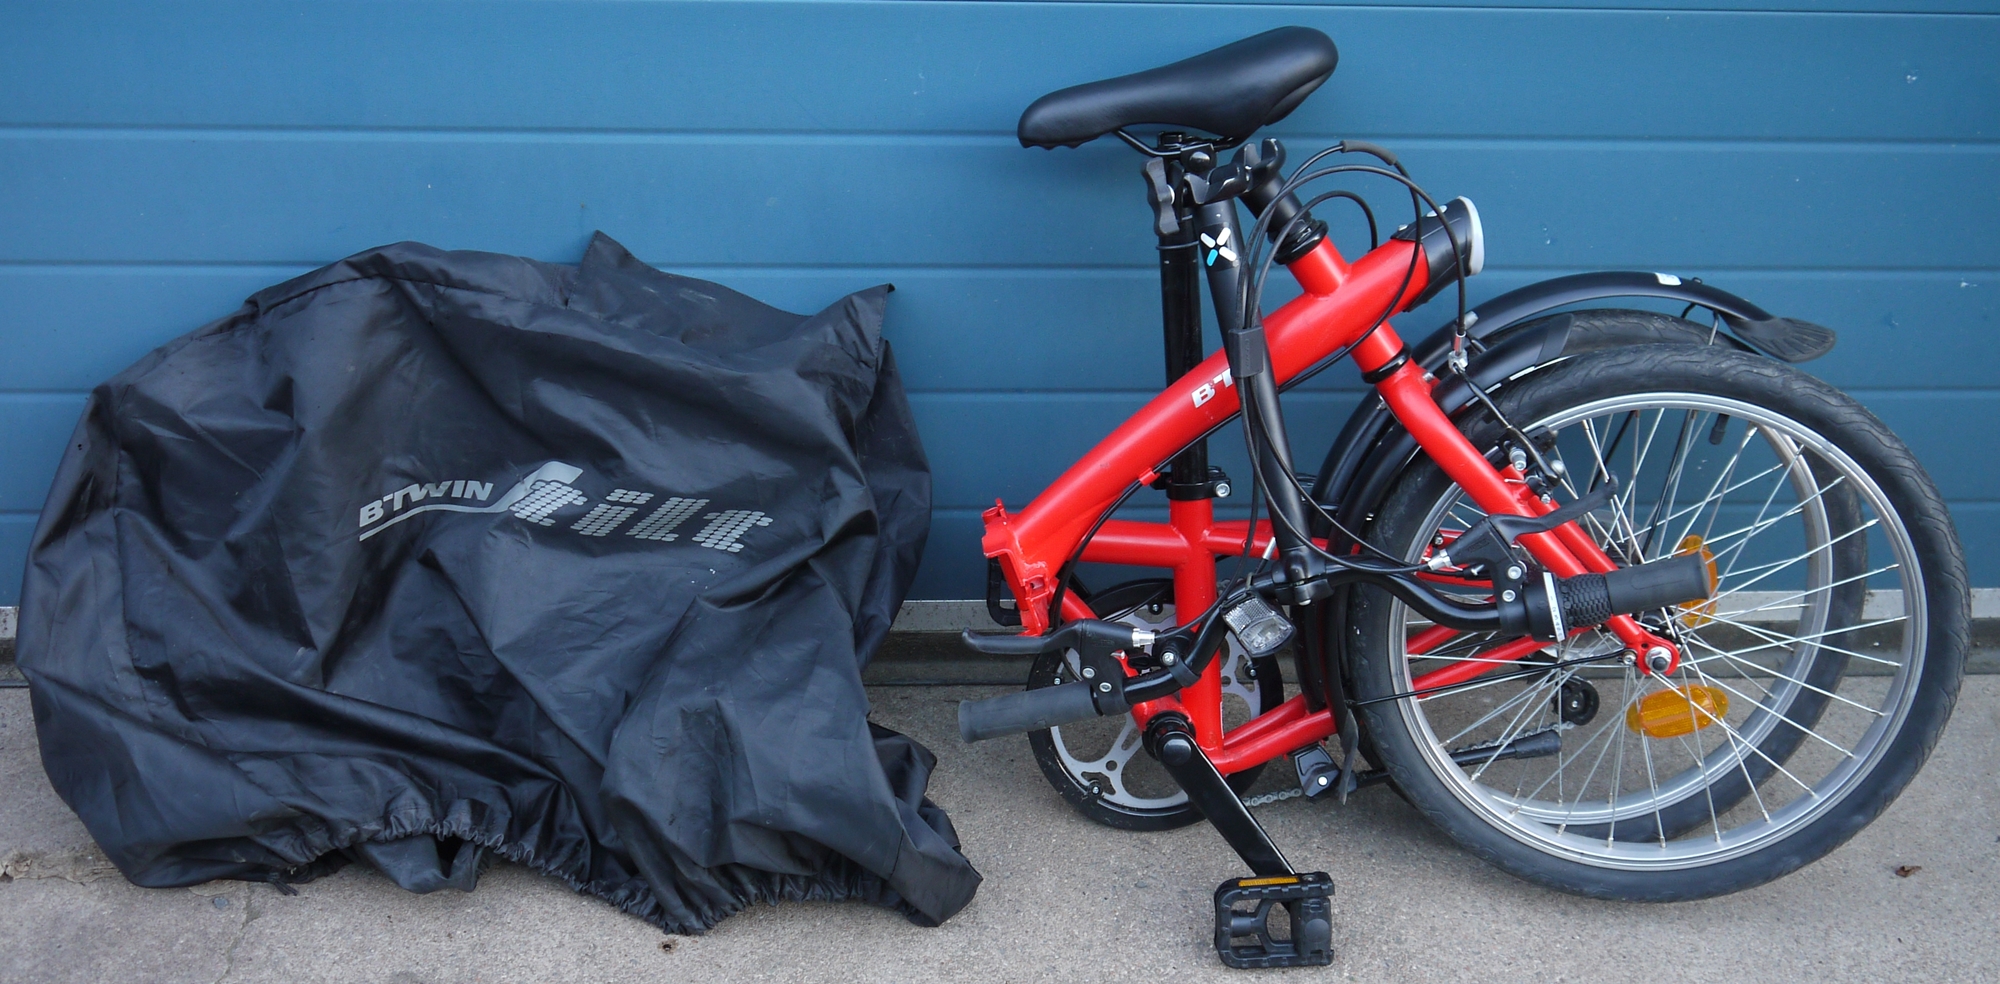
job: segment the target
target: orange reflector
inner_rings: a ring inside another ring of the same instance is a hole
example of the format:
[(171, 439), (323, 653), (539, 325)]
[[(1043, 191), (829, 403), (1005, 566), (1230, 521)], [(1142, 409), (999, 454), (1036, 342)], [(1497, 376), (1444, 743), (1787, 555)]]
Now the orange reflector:
[(1714, 723), (1727, 713), (1728, 705), (1726, 694), (1717, 689), (1699, 685), (1690, 685), (1683, 688), (1659, 691), (1648, 695), (1626, 710), (1626, 722), (1629, 729), (1655, 739), (1665, 739), (1686, 736)]
[(1256, 878), (1241, 879), (1237, 881), (1238, 887), (1263, 887), (1296, 884), (1303, 879), (1295, 876), (1275, 876)]
[[(1699, 554), (1705, 565), (1708, 582), (1708, 593), (1712, 596), (1715, 592), (1719, 578), (1714, 554), (1706, 545), (1701, 535), (1690, 534), (1681, 541), (1674, 552), (1675, 556)], [(1676, 620), (1686, 629), (1697, 629), (1712, 622), (1717, 603), (1712, 600), (1692, 600), (1677, 606), (1680, 613)]]

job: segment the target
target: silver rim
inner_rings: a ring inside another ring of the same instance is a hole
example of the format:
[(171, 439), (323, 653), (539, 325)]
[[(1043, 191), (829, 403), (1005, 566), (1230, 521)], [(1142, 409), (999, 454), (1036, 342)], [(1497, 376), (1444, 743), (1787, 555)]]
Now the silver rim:
[[(1626, 725), (1627, 710), (1668, 684), (1640, 673), (1627, 657), (1398, 703), (1401, 714), (1433, 775), (1480, 818), (1540, 851), (1596, 866), (1625, 869), (1677, 869), (1716, 863), (1762, 848), (1810, 823), (1849, 794), (1878, 761), (1906, 716), (1927, 639), (1923, 584), (1909, 533), (1877, 484), (1844, 452), (1802, 424), (1763, 408), (1707, 395), (1672, 392), (1622, 396), (1586, 404), (1523, 427), (1528, 434), (1554, 433), (1552, 457), (1566, 465), (1565, 500), (1612, 473), (1621, 484), (1615, 501), (1584, 524), (1623, 563), (1667, 557), (1696, 535), (1715, 557), (1719, 588), (1711, 607), (1651, 612), (1645, 620), (1676, 637), (1685, 655), (1671, 685), (1708, 687), (1729, 701), (1719, 721), (1687, 735), (1652, 738)], [(1421, 674), (1472, 656), (1495, 640), (1463, 636), (1427, 654), (1396, 661), (1399, 691)], [(1450, 753), (1492, 744), (1502, 748), (1550, 729), (1561, 739), (1556, 755), (1456, 764)], [(1425, 531), (1463, 530), (1482, 515), (1454, 486), (1425, 517)], [(1621, 651), (1615, 636), (1591, 631), (1543, 651), (1557, 661)], [(1599, 710), (1584, 724), (1565, 722), (1555, 701), (1565, 683), (1596, 689)], [(1391, 639), (1406, 640), (1424, 627), (1399, 603), (1391, 614)]]
[[(1186, 794), (1148, 757), (1141, 753), (1143, 735), (1129, 715), (1048, 729), (1055, 749), (1070, 779), (1106, 803), (1131, 810), (1160, 811), (1176, 809), (1187, 804)], [(1232, 635), (1228, 637), (1223, 655), (1223, 689), (1225, 730), (1251, 718), (1261, 706), (1263, 681), (1245, 677), (1251, 663)], [(1118, 621), (1155, 630), (1168, 630), (1176, 626), (1174, 605), (1162, 604), (1141, 607)], [(1052, 682), (1069, 682), (1080, 678), (1080, 656), (1073, 650), (1067, 652), (1062, 676)]]

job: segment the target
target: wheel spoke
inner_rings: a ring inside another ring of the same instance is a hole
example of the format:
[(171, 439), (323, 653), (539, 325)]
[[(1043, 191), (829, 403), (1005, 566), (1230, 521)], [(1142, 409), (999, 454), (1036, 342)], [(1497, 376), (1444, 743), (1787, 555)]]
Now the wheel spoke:
[[(1615, 842), (1617, 818), (1616, 808), (1618, 795), (1623, 785), (1626, 729), (1614, 728), (1617, 738), (1617, 749), (1612, 776), (1608, 786), (1606, 810), (1610, 815), (1610, 822), (1607, 827), (1606, 840), (1607, 849)], [(1624, 670), (1624, 692), (1632, 695), (1631, 702), (1636, 703), (1641, 696), (1633, 667), (1629, 665)]]
[[(1673, 454), (1668, 463), (1667, 474), (1662, 484), (1661, 498), (1655, 500), (1644, 531), (1646, 536), (1639, 541), (1639, 558), (1642, 562), (1647, 556), (1646, 547), (1650, 545), (1652, 533), (1659, 521), (1658, 517), (1662, 508), (1670, 511), (1677, 498), (1687, 459), (1687, 441), (1694, 429), (1693, 424), (1697, 416), (1694, 410), (1684, 412), (1680, 430), (1676, 436)], [(1634, 472), (1634, 494), (1636, 495), (1638, 474)]]
[[(1876, 520), (1871, 520), (1802, 553), (1786, 558), (1760, 564), (1738, 571), (1718, 574), (1718, 582), (1731, 577), (1749, 577), (1738, 582), (1714, 597), (1720, 598), (1739, 593), (1769, 576), (1789, 566), (1828, 552), (1831, 547), (1851, 537), (1865, 532), (1876, 524)], [(1815, 585), (1810, 591), (1818, 591), (1839, 585)]]
[[(1765, 822), (1772, 822), (1769, 810), (1764, 803), (1756, 781), (1749, 771), (1746, 756), (1742, 754), (1743, 743), (1733, 732), (1725, 730), (1725, 736), (1728, 740), (1737, 769), (1744, 778), (1746, 789), (1753, 798)], [(1712, 784), (1704, 784), (1704, 791), (1709, 794), (1709, 811), (1716, 828), (1716, 839), (1719, 844), (1723, 838), (1712, 797)], [(1678, 669), (1683, 687), (1688, 685), (1687, 672), (1694, 667), (1684, 666)], [(1694, 733), (1698, 743), (1701, 728)], [(1706, 762), (1705, 755), (1700, 761)]]
[[(1605, 541), (1615, 541), (1620, 535), (1617, 530), (1621, 520), (1624, 528), (1622, 535), (1626, 540), (1630, 550), (1625, 559), (1629, 562), (1637, 556), (1638, 546), (1637, 534), (1632, 526), (1626, 499), (1614, 493), (1611, 499), (1613, 514), (1613, 529), (1607, 532), (1592, 518), (1592, 525), (1597, 526)], [(1587, 417), (1583, 422), (1585, 426), (1585, 435), (1591, 446), (1595, 460), (1595, 470), (1609, 480), (1613, 475), (1606, 457), (1615, 454), (1615, 440), (1609, 450), (1598, 447), (1594, 431)], [(1621, 440), (1627, 426), (1634, 420), (1637, 414), (1628, 414), (1620, 430), (1619, 437)], [(1592, 487), (1596, 488), (1598, 484), (1594, 473)], [(1628, 489), (1627, 496), (1635, 494)]]
[[(1467, 734), (1504, 713), (1528, 696), (1532, 689), (1530, 687), (1504, 701), (1470, 724), (1461, 729), (1443, 742), (1447, 746), (1455, 745)], [(1494, 681), (1498, 683), (1508, 681)]]
[[(1704, 782), (1701, 787), (1716, 842), (1721, 843), (1722, 833), (1720, 821), (1715, 805), (1712, 784)], [(1695, 748), (1689, 754), (1697, 769), (1705, 769), (1707, 753), (1702, 749), (1700, 739), (1701, 729), (1697, 729), (1691, 736), (1679, 736), (1676, 740), (1684, 751), (1688, 751), (1688, 738), (1692, 736), (1695, 740)]]
[[(1885, 712), (1857, 702), (1799, 679), (1787, 675), (1777, 670), (1764, 668), (1751, 661), (1745, 660), (1734, 654), (1717, 649), (1704, 641), (1695, 639), (1698, 644), (1715, 652), (1715, 656), (1700, 659), (1695, 662), (1711, 662), (1717, 659), (1727, 660), (1733, 666), (1760, 669), (1776, 678), (1849, 705), (1857, 709), (1875, 716), (1884, 716)], [(1745, 678), (1749, 679), (1746, 671)]]
[[(1571, 801), (1563, 821), (1558, 827), (1558, 833), (1566, 829), (1574, 816), (1576, 807), (1582, 800), (1604, 759), (1618, 739), (1622, 730), (1613, 725), (1615, 720), (1623, 717), (1627, 710), (1636, 703), (1638, 696), (1630, 693), (1629, 688), (1621, 688), (1621, 692), (1629, 695), (1624, 706), (1600, 727), (1598, 733), (1606, 737), (1604, 747), (1600, 749), (1590, 769), (1578, 787), (1576, 800)], [(1597, 736), (1593, 735), (1579, 751), (1579, 756), (1594, 742)]]
[[(1788, 646), (1803, 642), (1811, 642), (1818, 648), (1892, 667), (1902, 667), (1904, 663), (1884, 659), (1816, 640), (1820, 636), (1851, 631), (1867, 626), (1846, 627), (1813, 634), (1811, 638), (1786, 635), (1765, 630), (1753, 624), (1713, 616), (1709, 616), (1719, 623), (1726, 624), (1758, 636), (1777, 646)], [(1884, 622), (1900, 621), (1907, 616), (1900, 616)]]
[[(1799, 779), (1777, 761), (1773, 759), (1760, 748), (1744, 739), (1745, 746), (1771, 766), (1778, 772), (1784, 775), (1817, 800), (1819, 793), (1810, 785)], [(1713, 685), (1742, 696), (1740, 692), (1708, 674), (1698, 666), (1693, 666), (1695, 671), (1705, 684)], [(1741, 739), (1741, 734), (1723, 718), (1705, 715), (1714, 725), (1723, 728), (1725, 733)], [(1770, 712), (1768, 708), (1763, 709), (1796, 728), (1800, 726), (1775, 712)], [(1761, 704), (1745, 696), (1744, 699), (1762, 708)], [(1810, 734), (1809, 730), (1800, 728), (1800, 730)], [(1845, 751), (1834, 745), (1835, 750)]]
[(1521, 663), (1520, 659), (1497, 659), (1481, 655), (1463, 656), (1430, 653), (1419, 656), (1414, 654), (1410, 658), (1414, 660), (1438, 660), (1444, 662), (1454, 662), (1463, 663), (1467, 662), (1488, 664), (1496, 668)]
[[(1794, 720), (1784, 713), (1741, 691), (1737, 690), (1717, 678), (1714, 684), (1740, 697), (1787, 725), (1816, 739), (1846, 757), (1854, 757), (1854, 752), (1821, 735), (1816, 731)], [(1731, 660), (1731, 666), (1744, 680), (1761, 690), (1767, 698), (1774, 696), (1769, 689), (1758, 683), (1736, 664), (1747, 661)], [(1703, 672), (1698, 664), (1715, 659), (1688, 661), (1695, 666), (1698, 673)], [(1726, 653), (1722, 658), (1728, 658)]]
[(1661, 847), (1666, 847), (1666, 837), (1658, 784), (1652, 754), (1653, 743), (1642, 739), (1638, 744), (1644, 755), (1644, 762), (1649, 788), (1651, 794), (1650, 801), (1653, 807), (1652, 813)]
[[(1677, 544), (1693, 531), (1694, 524), (1700, 519), (1702, 511), (1712, 502), (1716, 508), (1709, 512), (1709, 517), (1701, 535), (1704, 542), (1712, 535), (1713, 525), (1720, 515), (1722, 502), (1729, 493), (1777, 470), (1778, 466), (1733, 486), (1728, 484), (1750, 443), (1758, 432), (1756, 428), (1746, 427), (1744, 439), (1740, 442), (1703, 500), (1683, 511), (1688, 517), (1688, 521), (1683, 527), (1681, 535), (1674, 540)], [(1670, 515), (1665, 521), (1670, 522), (1674, 517)]]
[[(1709, 545), (1734, 539), (1740, 535), (1743, 542), (1732, 544), (1729, 550), (1740, 556), (1751, 537), (1783, 520), (1802, 512), (1843, 480), (1837, 478), (1834, 483), (1817, 491), (1810, 497), (1780, 515), (1766, 519), (1761, 518), (1752, 524), (1717, 536), (1706, 541)], [(1849, 533), (1858, 532), (1874, 524), (1877, 520), (1870, 520), (1865, 524)], [(1724, 572), (1724, 576), (1735, 573), (1733, 566)]]
[(1704, 528), (1703, 541), (1711, 539), (1713, 525), (1720, 512), (1721, 505), (1728, 494), (1787, 466), (1780, 464), (1734, 486), (1724, 487), (1724, 483), (1730, 477), (1744, 449), (1740, 445), (1735, 455), (1731, 458), (1722, 474), (1701, 499), (1683, 508), (1672, 510), (1632, 534), (1635, 538), (1642, 534), (1649, 538), (1655, 529), (1663, 529), (1666, 525), (1683, 516), (1687, 517), (1681, 535), (1670, 539), (1676, 544), (1692, 531), (1694, 524), (1700, 521), (1703, 512), (1711, 503), (1717, 507), (1709, 513), (1708, 525)]
[[(1528, 713), (1539, 708), (1547, 697), (1546, 679), (1539, 681), (1533, 681), (1529, 687), (1524, 688), (1523, 695), (1532, 695), (1529, 700), (1524, 701), (1521, 709), (1503, 730), (1497, 747), (1503, 749), (1518, 737), (1523, 727), (1523, 719), (1527, 717)], [(1477, 782), (1491, 764), (1498, 760), (1497, 755), (1489, 758), (1469, 777), (1470, 781)], [(1561, 681), (1557, 680), (1555, 684), (1556, 689), (1560, 688)], [(1574, 671), (1562, 675), (1564, 680)]]
[[(1897, 569), (1900, 565), (1892, 563), (1876, 569), (1767, 601), (1757, 607), (1730, 611), (1728, 615), (1738, 617), (1786, 607), (1800, 607), (1788, 603), (1804, 599), (1808, 595), (1831, 593), (1831, 589), (1868, 578)], [(1717, 594), (1712, 600), (1719, 601), (1739, 593), (1741, 588), (1732, 588), (1728, 591)]]

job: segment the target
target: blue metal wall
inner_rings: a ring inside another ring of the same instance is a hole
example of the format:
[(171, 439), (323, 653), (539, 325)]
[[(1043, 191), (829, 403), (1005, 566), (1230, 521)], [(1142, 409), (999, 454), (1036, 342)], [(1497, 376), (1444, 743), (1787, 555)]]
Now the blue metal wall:
[[(230, 311), (250, 292), (368, 246), (407, 239), (574, 262), (592, 229), (603, 229), (658, 266), (727, 283), (801, 311), (884, 279), (897, 284), (890, 324), (937, 476), (939, 510), (919, 597), (978, 595), (977, 510), (998, 495), (1020, 504), (1160, 384), (1153, 258), (1135, 157), (1115, 144), (1054, 153), (1019, 149), (1011, 136), (1018, 111), (1044, 90), (1147, 67), (1288, 22), (1325, 29), (1342, 47), (1340, 71), (1276, 132), (1301, 150), (1353, 136), (1389, 144), (1439, 197), (1469, 194), (1485, 215), (1490, 259), (1474, 300), (1557, 273), (1596, 268), (1657, 269), (1695, 276), (1842, 332), (1840, 349), (1812, 369), (1858, 395), (1912, 443), (1952, 502), (1980, 585), (2000, 584), (2000, 396), (1992, 347), (2000, 257), (2000, 3), (1817, 2), (1392, 3), (1359, 7), (1209, 3), (399, 3), (9, 3), (0, 7), (0, 604), (13, 603), (29, 531), (86, 390), (158, 344)], [(1356, 395), (1351, 369), (1288, 400), (1299, 445), (1314, 461)], [(1444, 316), (1425, 311), (1401, 320), (1417, 336)]]

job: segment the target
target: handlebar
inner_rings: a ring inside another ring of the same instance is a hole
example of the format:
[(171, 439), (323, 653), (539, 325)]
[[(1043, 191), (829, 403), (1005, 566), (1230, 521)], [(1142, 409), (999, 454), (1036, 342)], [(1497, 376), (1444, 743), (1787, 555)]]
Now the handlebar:
[(970, 630), (961, 631), (961, 641), (969, 649), (991, 655), (1029, 656), (1087, 646), (1103, 647), (1107, 651), (1131, 647), (1145, 648), (1152, 645), (1155, 635), (1152, 631), (1127, 625), (1089, 619), (1069, 622), (1050, 634), (1043, 636), (977, 633)]
[(1131, 705), (1127, 688), (1147, 677), (1128, 677), (1116, 654), (1123, 649), (1151, 647), (1157, 638), (1152, 630), (1087, 618), (1070, 622), (1046, 636), (1003, 635), (963, 632), (961, 638), (967, 647), (987, 654), (1024, 656), (1077, 650), (1084, 680), (995, 698), (960, 702), (959, 715), (962, 737), (969, 742), (1052, 727), (1095, 716), (1125, 712)]
[(1100, 716), (1090, 685), (1081, 681), (980, 700), (960, 701), (959, 722), (963, 740), (968, 742), (1044, 729)]
[[(961, 701), (959, 708), (961, 735), (968, 742), (1044, 729), (1126, 710), (1131, 706), (1165, 696), (1196, 680), (1220, 642), (1220, 618), (1208, 620), (1200, 636), (1186, 637), (1189, 626), (1163, 636), (1130, 626), (1096, 620), (1076, 620), (1045, 636), (962, 633), (964, 644), (977, 651), (997, 655), (1032, 655), (1078, 649), (1086, 667), (1102, 667), (1096, 678), (982, 700)], [(1324, 575), (1333, 582), (1369, 581), (1383, 587), (1438, 624), (1469, 631), (1503, 631), (1545, 640), (1565, 639), (1571, 629), (1601, 624), (1615, 615), (1633, 614), (1711, 598), (1714, 588), (1705, 562), (1699, 555), (1683, 555), (1600, 574), (1588, 573), (1562, 579), (1544, 572), (1539, 586), (1530, 581), (1510, 599), (1493, 605), (1476, 606), (1457, 603), (1412, 577), (1348, 567)], [(1157, 638), (1165, 668), (1126, 677), (1112, 655), (1114, 649), (1151, 646)]]
[(1689, 554), (1617, 570), (1604, 575), (1606, 594), (1612, 614), (1631, 614), (1694, 600), (1705, 600), (1711, 597), (1714, 589), (1706, 563), (1699, 555)]
[(1540, 585), (1524, 584), (1518, 599), (1528, 634), (1536, 638), (1550, 641), (1567, 637), (1571, 629), (1597, 625), (1617, 615), (1629, 615), (1711, 597), (1713, 589), (1706, 563), (1699, 555), (1683, 555), (1612, 571), (1606, 574), (1588, 573), (1560, 579), (1545, 573)]

